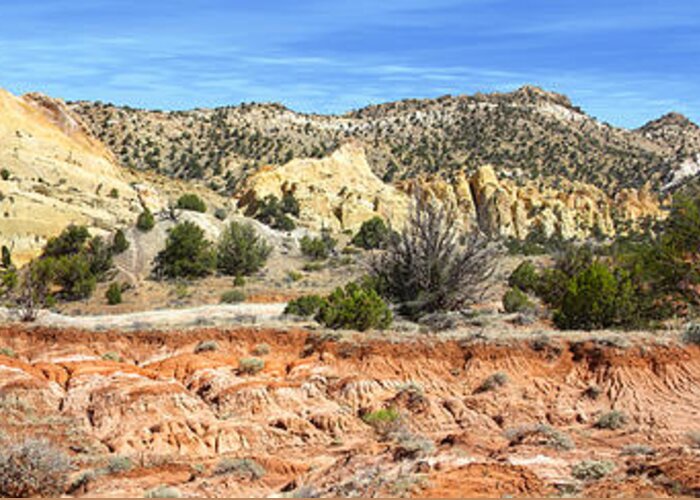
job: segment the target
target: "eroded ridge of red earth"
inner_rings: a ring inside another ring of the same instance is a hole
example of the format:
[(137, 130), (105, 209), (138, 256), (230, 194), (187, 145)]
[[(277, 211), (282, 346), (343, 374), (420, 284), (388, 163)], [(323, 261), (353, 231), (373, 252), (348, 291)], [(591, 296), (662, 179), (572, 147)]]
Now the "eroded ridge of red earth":
[[(0, 432), (7, 440), (30, 436), (46, 438), (70, 455), (75, 466), (69, 494), (77, 497), (142, 496), (155, 488), (170, 487), (187, 497), (296, 496), (533, 497), (572, 494), (600, 497), (674, 496), (700, 493), (700, 453), (696, 448), (700, 426), (700, 347), (646, 339), (624, 347), (593, 340), (567, 340), (564, 336), (540, 337), (534, 340), (485, 341), (476, 337), (457, 340), (347, 336), (341, 340), (325, 333), (293, 329), (246, 328), (151, 332), (100, 332), (9, 326), (0, 328), (0, 344), (7, 347), (0, 356)], [(127, 466), (109, 467), (119, 459)]]

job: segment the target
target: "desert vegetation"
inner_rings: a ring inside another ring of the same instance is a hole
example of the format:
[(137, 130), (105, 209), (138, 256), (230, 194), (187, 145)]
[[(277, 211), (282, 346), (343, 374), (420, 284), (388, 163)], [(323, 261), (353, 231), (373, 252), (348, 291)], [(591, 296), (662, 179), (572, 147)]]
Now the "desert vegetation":
[(371, 265), (371, 276), (377, 290), (398, 306), (401, 313), (412, 318), (439, 311), (458, 310), (478, 300), (483, 294), (488, 280), (494, 270), (497, 253), (494, 245), (478, 232), (460, 234), (457, 228), (455, 212), (450, 208), (416, 197), (409, 220), (401, 233), (388, 239), (385, 251), (376, 257)]
[(530, 260), (523, 261), (510, 276), (508, 282), (513, 287), (504, 298), (504, 304), (513, 310), (524, 306), (528, 300), (525, 294), (537, 296), (552, 310), (555, 324), (562, 329), (579, 329), (630, 328), (651, 325), (678, 315), (687, 316), (699, 305), (696, 287), (700, 280), (697, 266), (700, 244), (700, 197), (695, 189), (675, 196), (668, 219), (651, 231), (623, 236), (608, 244), (600, 245), (569, 243), (555, 255), (554, 266), (537, 269)]
[[(94, 133), (108, 145), (125, 166), (156, 171), (184, 179), (211, 179), (221, 192), (230, 194), (250, 170), (265, 165), (286, 163), (294, 158), (317, 158), (328, 154), (349, 138), (367, 144), (370, 161), (377, 174), (389, 182), (435, 172), (448, 176), (466, 165), (497, 164), (509, 169), (525, 168), (527, 177), (560, 175), (605, 187), (640, 186), (648, 181), (658, 186), (663, 180), (663, 173), (656, 166), (664, 164), (664, 155), (673, 157), (678, 144), (697, 144), (700, 140), (692, 126), (682, 126), (680, 134), (668, 135), (668, 119), (654, 122), (633, 133), (609, 127), (602, 127), (563, 96), (532, 87), (524, 87), (512, 93), (465, 96), (447, 96), (432, 100), (408, 100), (367, 107), (345, 116), (320, 117), (296, 113), (278, 104), (247, 104), (204, 111), (162, 113), (98, 103), (77, 103), (72, 107), (89, 125)], [(559, 114), (547, 112), (553, 108), (561, 110)], [(562, 115), (573, 115), (576, 119), (564, 119)]]

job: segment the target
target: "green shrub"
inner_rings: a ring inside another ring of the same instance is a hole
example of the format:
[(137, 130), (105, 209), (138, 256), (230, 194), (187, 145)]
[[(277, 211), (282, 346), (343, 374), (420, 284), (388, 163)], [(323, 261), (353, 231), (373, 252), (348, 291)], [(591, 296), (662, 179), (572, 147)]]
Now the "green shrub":
[(117, 188), (113, 188), (110, 190), (109, 197), (113, 199), (118, 199), (119, 197), (119, 192)]
[(233, 475), (237, 478), (241, 479), (260, 480), (266, 473), (264, 467), (254, 460), (246, 458), (244, 459), (233, 459), (225, 458), (218, 463), (214, 471), (215, 475)]
[(193, 211), (202, 213), (206, 213), (206, 205), (204, 201), (197, 195), (192, 193), (188, 193), (181, 196), (177, 201), (176, 208), (184, 210)]
[(291, 231), (296, 228), (296, 224), (290, 217), (285, 214), (283, 214), (277, 218), (275, 223), (272, 227), (279, 230), (284, 231)]
[(552, 307), (556, 308), (560, 307), (562, 301), (567, 289), (568, 283), (570, 278), (562, 271), (558, 269), (545, 269), (540, 273), (536, 288), (536, 294), (547, 304)]
[(7, 168), (2, 168), (0, 171), (0, 177), (3, 180), (7, 181), (10, 177), (11, 173), (10, 172)]
[(107, 274), (113, 266), (113, 254), (111, 248), (101, 237), (97, 236), (89, 240), (85, 253), (89, 261), (90, 269), (98, 281), (104, 280)]
[(370, 426), (381, 435), (386, 436), (395, 431), (398, 430), (401, 418), (399, 413), (393, 406), (388, 408), (384, 408), (373, 412), (365, 413), (362, 417), (363, 422)]
[(327, 327), (335, 329), (343, 328), (364, 331), (371, 328), (384, 329), (390, 326), (392, 322), (392, 314), (387, 305), (374, 290), (363, 288), (355, 283), (350, 283), (343, 288), (338, 288), (326, 298), (315, 317), (317, 321)]
[(264, 199), (257, 202), (254, 217), (261, 222), (275, 229), (288, 231), (293, 230), (296, 226), (294, 222), (288, 215), (299, 216), (299, 206), (297, 201), (292, 192), (286, 192), (282, 198), (282, 203), (275, 195), (267, 195)]
[(351, 242), (357, 247), (363, 248), (367, 250), (382, 248), (391, 236), (391, 232), (381, 217), (376, 216), (362, 223), (362, 224), (358, 232), (353, 238)]
[(518, 288), (510, 288), (504, 295), (502, 301), (504, 310), (509, 313), (521, 312), (533, 310), (534, 306), (525, 293)]
[(251, 275), (263, 267), (272, 250), (271, 246), (262, 238), (258, 235), (252, 225), (235, 222), (231, 222), (222, 234), (218, 244), (218, 268), (223, 274), (236, 276)]
[(547, 237), (543, 230), (538, 226), (528, 233), (527, 237), (523, 240), (519, 240), (515, 238), (509, 239), (506, 244), (508, 250), (511, 255), (522, 255), (531, 256), (549, 254), (559, 251), (566, 246), (566, 243), (558, 233)]
[(0, 496), (7, 498), (51, 497), (60, 497), (64, 494), (69, 474), (72, 468), (71, 460), (65, 453), (44, 440), (26, 439), (18, 443), (4, 444), (0, 449)]
[(595, 423), (595, 427), (601, 429), (605, 429), (616, 430), (621, 428), (625, 426), (627, 422), (627, 416), (623, 413), (617, 410), (613, 410), (600, 416)]
[(109, 305), (117, 305), (122, 303), (122, 287), (119, 283), (111, 283), (105, 295)]
[(236, 287), (244, 287), (246, 284), (246, 280), (243, 276), (239, 275), (236, 275), (233, 281), (233, 286)]
[(309, 262), (303, 265), (302, 270), (306, 272), (315, 272), (323, 270), (326, 266), (325, 263), (321, 262), (313, 261), (315, 262)]
[(239, 361), (239, 372), (243, 374), (253, 375), (258, 373), (263, 370), (265, 364), (264, 360), (257, 358), (244, 358)]
[(123, 456), (115, 456), (109, 458), (108, 463), (106, 468), (109, 474), (114, 474), (128, 471), (133, 468), (133, 463), (131, 459), (127, 457)]
[(583, 481), (590, 481), (599, 480), (611, 473), (615, 467), (614, 463), (607, 461), (585, 460), (580, 462), (572, 467), (572, 474), (574, 478)]
[(509, 441), (510, 446), (522, 444), (526, 442), (544, 446), (559, 450), (570, 450), (574, 448), (573, 442), (569, 436), (548, 425), (541, 424), (523, 426), (506, 431), (505, 436)]
[(118, 229), (114, 235), (111, 249), (113, 254), (116, 255), (120, 254), (124, 252), (128, 249), (130, 245), (122, 229)]
[(556, 256), (555, 268), (561, 271), (570, 278), (572, 278), (589, 268), (594, 262), (594, 254), (592, 248), (588, 245), (580, 245), (570, 244), (561, 252)]
[(112, 351), (105, 353), (102, 355), (102, 359), (106, 361), (118, 362), (122, 362), (122, 358), (118, 353)]
[(8, 270), (13, 267), (11, 251), (6, 245), (2, 245), (1, 249), (0, 258), (0, 263), (1, 267)]
[(513, 271), (508, 280), (508, 284), (512, 287), (518, 288), (524, 292), (535, 292), (537, 291), (540, 278), (537, 269), (531, 261), (525, 260)]
[(17, 355), (13, 349), (6, 347), (2, 347), (4, 348), (0, 348), (0, 355), (12, 358), (16, 358), (18, 356)]
[(253, 348), (252, 353), (255, 356), (264, 356), (269, 354), (271, 350), (271, 347), (266, 343), (262, 343), (258, 344)]
[(587, 330), (607, 328), (632, 319), (635, 305), (632, 287), (628, 277), (623, 273), (617, 276), (610, 271), (604, 264), (596, 262), (572, 278), (569, 282), (560, 307), (554, 315), (554, 321), (559, 328), (566, 329), (583, 329)]
[(312, 238), (306, 235), (301, 238), (300, 243), (302, 254), (314, 260), (323, 260), (329, 257), (330, 254), (334, 249), (336, 245), (336, 240), (332, 238), (328, 232), (323, 232), (321, 237), (314, 237)]
[(289, 281), (294, 282), (300, 281), (304, 277), (302, 273), (295, 271), (288, 271), (287, 274)]
[(205, 239), (204, 231), (198, 226), (191, 222), (183, 222), (173, 227), (169, 232), (165, 249), (158, 253), (155, 262), (155, 272), (158, 277), (176, 278), (180, 277), (189, 278), (197, 278), (211, 274), (216, 264), (216, 256), (211, 247), (211, 243)]
[(147, 498), (181, 498), (182, 496), (181, 492), (177, 489), (169, 486), (161, 485), (147, 492), (144, 497)]
[(288, 303), (283, 313), (301, 317), (310, 317), (316, 314), (324, 303), (324, 299), (317, 295), (306, 295), (293, 300)]
[(145, 208), (143, 212), (139, 215), (136, 222), (136, 228), (143, 232), (147, 232), (153, 229), (155, 225), (155, 219), (153, 215), (149, 209)]
[(372, 426), (378, 423), (382, 424), (389, 422), (394, 422), (398, 420), (400, 416), (398, 412), (395, 408), (391, 407), (378, 410), (373, 412), (367, 413), (362, 416), (362, 420), (367, 424)]
[(43, 257), (59, 257), (77, 254), (83, 252), (90, 237), (88, 229), (84, 226), (68, 225), (59, 236), (49, 239), (43, 250)]
[(69, 300), (78, 300), (88, 298), (94, 290), (97, 282), (97, 278), (91, 269), (91, 263), (88, 257), (84, 254), (75, 254), (73, 255), (65, 255), (58, 258), (47, 259), (47, 262), (53, 262), (54, 272), (54, 282), (60, 286), (62, 290), (62, 295)]
[(502, 372), (496, 372), (485, 379), (475, 391), (477, 393), (481, 393), (491, 391), (499, 387), (503, 386), (508, 383), (508, 378), (506, 374)]
[(294, 192), (288, 191), (283, 194), (280, 205), (281, 210), (285, 214), (290, 214), (296, 217), (298, 217), (300, 213), (300, 207), (298, 201), (294, 195)]
[(237, 290), (230, 290), (223, 293), (220, 298), (220, 303), (225, 304), (233, 304), (243, 302), (246, 300), (246, 295), (243, 291)]
[(213, 340), (205, 340), (207, 341), (202, 341), (197, 344), (194, 351), (196, 354), (204, 352), (211, 352), (216, 351), (220, 348), (217, 342)]

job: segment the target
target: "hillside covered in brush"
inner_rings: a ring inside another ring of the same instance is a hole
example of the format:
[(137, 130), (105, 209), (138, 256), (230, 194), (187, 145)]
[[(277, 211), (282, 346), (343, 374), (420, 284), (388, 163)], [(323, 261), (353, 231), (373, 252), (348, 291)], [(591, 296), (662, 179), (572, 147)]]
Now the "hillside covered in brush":
[(608, 190), (624, 187), (639, 187), (648, 182), (655, 190), (677, 185), (697, 173), (700, 148), (700, 128), (682, 115), (671, 113), (636, 130), (617, 128), (589, 116), (564, 96), (528, 86), (510, 93), (477, 94), (472, 96), (445, 96), (437, 99), (407, 100), (368, 107), (339, 116), (300, 114), (277, 104), (244, 104), (240, 106), (170, 112), (140, 110), (96, 102), (74, 102), (71, 107), (124, 164), (139, 169), (150, 169), (181, 178), (207, 180), (214, 189), (231, 193), (245, 173), (265, 164), (283, 164), (294, 158), (324, 157), (351, 138), (364, 143), (371, 168), (386, 181), (404, 179), (427, 173), (449, 174), (464, 169), (473, 170), (486, 163), (530, 178), (557, 175), (593, 184)]

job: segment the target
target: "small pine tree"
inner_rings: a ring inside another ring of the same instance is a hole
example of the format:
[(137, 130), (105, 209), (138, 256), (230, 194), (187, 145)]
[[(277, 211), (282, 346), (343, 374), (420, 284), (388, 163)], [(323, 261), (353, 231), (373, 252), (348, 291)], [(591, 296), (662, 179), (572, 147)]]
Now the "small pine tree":
[(218, 243), (218, 269), (224, 274), (234, 276), (243, 276), (253, 274), (263, 267), (272, 250), (271, 246), (262, 238), (258, 235), (252, 225), (235, 222), (231, 222), (224, 231)]
[(363, 222), (358, 233), (352, 238), (352, 244), (358, 247), (368, 250), (382, 248), (391, 236), (391, 232), (381, 217), (374, 217), (364, 222)]
[(338, 242), (331, 237), (327, 231), (323, 231), (321, 236), (312, 238), (306, 235), (300, 240), (301, 253), (313, 260), (323, 260), (329, 257)]
[(521, 263), (513, 272), (508, 279), (508, 283), (511, 287), (515, 287), (525, 292), (532, 292), (536, 291), (539, 280), (539, 276), (537, 270), (531, 261), (527, 260)]
[(181, 196), (178, 200), (176, 206), (178, 209), (194, 211), (202, 213), (206, 213), (206, 205), (204, 201), (197, 195), (192, 193), (188, 193)]
[(1, 262), (2, 268), (7, 269), (13, 268), (12, 267), (12, 260), (11, 253), (8, 247), (4, 245), (2, 246), (1, 255)]
[(392, 314), (387, 305), (375, 291), (371, 289), (364, 288), (353, 282), (342, 288), (338, 288), (325, 299), (316, 316), (317, 321), (327, 327), (334, 329), (346, 328), (364, 331), (371, 328), (382, 329), (388, 328), (392, 322)]
[(532, 310), (534, 306), (525, 293), (518, 288), (510, 288), (504, 295), (502, 301), (505, 311), (509, 313), (522, 312)]
[(149, 209), (145, 208), (143, 212), (139, 215), (136, 222), (136, 228), (143, 232), (147, 232), (153, 229), (155, 225), (155, 219), (153, 215)]
[(564, 329), (580, 329), (589, 330), (606, 328), (621, 324), (629, 324), (635, 316), (635, 309), (636, 305), (634, 292), (628, 274), (620, 270), (615, 274), (605, 265), (599, 262), (595, 262), (572, 278), (569, 282), (560, 307), (555, 313), (554, 320), (558, 327)]
[(116, 255), (120, 254), (124, 252), (128, 249), (130, 245), (127, 239), (123, 230), (119, 228), (115, 233), (112, 244), (112, 253)]
[(165, 248), (156, 256), (154, 273), (159, 277), (176, 278), (180, 277), (189, 278), (198, 278), (211, 274), (216, 265), (216, 255), (210, 242), (206, 240), (203, 230), (194, 223), (187, 221), (173, 227), (169, 232)]
[(122, 288), (120, 284), (116, 283), (111, 283), (105, 295), (109, 305), (117, 305), (122, 303)]
[(280, 204), (280, 208), (283, 213), (292, 215), (298, 217), (300, 213), (300, 206), (298, 201), (292, 192), (288, 192), (283, 193), (282, 199)]

